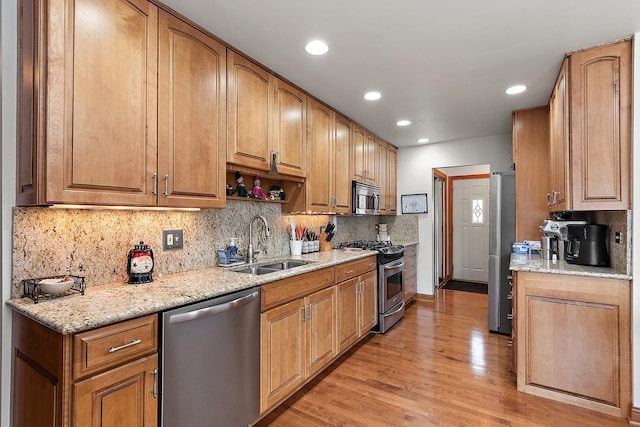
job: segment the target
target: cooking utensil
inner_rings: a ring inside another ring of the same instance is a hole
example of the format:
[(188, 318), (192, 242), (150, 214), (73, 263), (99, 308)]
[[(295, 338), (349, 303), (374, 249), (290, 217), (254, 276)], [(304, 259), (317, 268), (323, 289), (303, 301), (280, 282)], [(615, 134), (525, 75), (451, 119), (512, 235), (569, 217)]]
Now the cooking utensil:
[(291, 219), (290, 221), (291, 233), (291, 240), (297, 240), (296, 237), (295, 233), (296, 231), (296, 224), (295, 220)]

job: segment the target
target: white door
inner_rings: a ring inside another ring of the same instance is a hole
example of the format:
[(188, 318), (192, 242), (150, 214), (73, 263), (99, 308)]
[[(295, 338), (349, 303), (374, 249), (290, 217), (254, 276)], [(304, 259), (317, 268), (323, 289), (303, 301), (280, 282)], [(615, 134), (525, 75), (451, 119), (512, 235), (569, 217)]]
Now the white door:
[(478, 179), (457, 179), (453, 181), (453, 279), (469, 281), (488, 282), (489, 223), (489, 190), (490, 186), (488, 177)]

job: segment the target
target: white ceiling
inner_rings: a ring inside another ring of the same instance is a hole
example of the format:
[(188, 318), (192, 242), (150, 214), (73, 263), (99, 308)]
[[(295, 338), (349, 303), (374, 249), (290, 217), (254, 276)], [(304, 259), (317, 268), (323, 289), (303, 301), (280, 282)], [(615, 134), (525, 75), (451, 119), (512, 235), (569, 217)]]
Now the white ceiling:
[[(305, 0), (163, 0), (166, 4), (383, 138), (399, 147), (417, 145), (417, 138), (428, 137), (432, 143), (510, 133), (512, 110), (546, 104), (564, 53), (624, 37), (640, 31), (640, 0), (326, 0), (313, 2)], [(309, 56), (304, 50), (305, 43), (314, 38), (324, 39), (330, 46), (330, 52), (322, 57)], [(507, 96), (503, 91), (512, 84), (526, 84), (529, 89), (521, 95)], [(379, 90), (383, 97), (376, 102), (364, 101), (363, 94), (370, 90)], [(394, 124), (400, 119), (411, 119), (412, 126), (400, 128)]]

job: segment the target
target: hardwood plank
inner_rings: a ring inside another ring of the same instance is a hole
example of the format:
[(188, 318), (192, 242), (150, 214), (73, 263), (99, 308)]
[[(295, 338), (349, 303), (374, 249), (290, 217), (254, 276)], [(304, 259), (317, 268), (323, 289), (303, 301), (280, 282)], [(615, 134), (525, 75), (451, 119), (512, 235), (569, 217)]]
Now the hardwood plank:
[(317, 377), (259, 422), (255, 426), (386, 426), (499, 426), (616, 426), (629, 425), (626, 420), (516, 391), (516, 377), (511, 371), (511, 349), (506, 345), (509, 337), (487, 332), (487, 295), (440, 289), (435, 303), (416, 302), (410, 305), (403, 320), (384, 335), (374, 335), (355, 346)]

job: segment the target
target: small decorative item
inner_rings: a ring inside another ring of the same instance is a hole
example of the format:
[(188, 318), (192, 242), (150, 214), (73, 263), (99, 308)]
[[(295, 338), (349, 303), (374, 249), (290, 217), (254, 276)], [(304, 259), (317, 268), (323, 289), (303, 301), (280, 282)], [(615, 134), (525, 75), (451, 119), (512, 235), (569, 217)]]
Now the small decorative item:
[(142, 240), (140, 244), (135, 246), (134, 248), (130, 250), (128, 255), (127, 270), (129, 277), (128, 283), (133, 284), (137, 284), (148, 283), (153, 281), (152, 275), (154, 264), (153, 252), (147, 244), (146, 246)]
[(261, 183), (260, 179), (258, 175), (257, 174), (254, 178), (254, 187), (252, 191), (252, 195), (254, 198), (263, 199), (269, 199), (270, 197), (265, 194), (262, 190), (261, 187)]
[(235, 192), (236, 191), (231, 185), (227, 183), (226, 186), (226, 195), (228, 196), (232, 196)]
[(235, 176), (238, 183), (238, 186), (236, 190), (238, 194), (239, 197), (247, 197), (248, 193), (245, 186), (243, 182), (244, 180), (243, 176), (239, 173), (241, 172), (236, 171)]
[(402, 214), (419, 214), (428, 212), (427, 205), (427, 196), (426, 192), (421, 194), (416, 194), (402, 195), (401, 200)]

